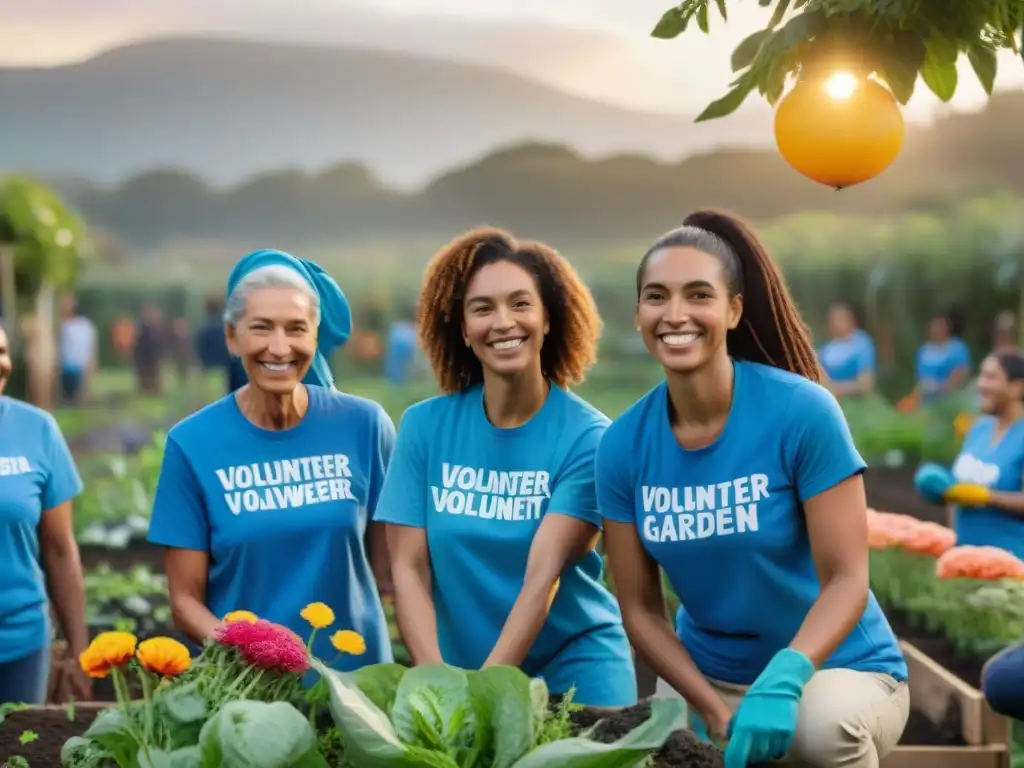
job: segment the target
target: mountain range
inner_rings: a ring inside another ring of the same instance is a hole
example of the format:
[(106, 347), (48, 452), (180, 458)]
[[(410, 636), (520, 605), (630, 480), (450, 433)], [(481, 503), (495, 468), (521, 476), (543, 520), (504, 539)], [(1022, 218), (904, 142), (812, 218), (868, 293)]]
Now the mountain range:
[(771, 112), (755, 103), (730, 119), (695, 125), (692, 115), (643, 112), (577, 96), (495, 67), (378, 50), (245, 41), (222, 38), (182, 37), (143, 41), (114, 48), (81, 63), (47, 68), (0, 68), (0, 168), (54, 177), (80, 176), (106, 184), (155, 166), (193, 170), (214, 183), (231, 183), (266, 170), (285, 167), (318, 170), (340, 161), (354, 161), (373, 169), (385, 183), (404, 187), (419, 186), (443, 171), (472, 162), (495, 149), (529, 141), (568, 145), (587, 157), (632, 152), (670, 161), (721, 146), (765, 146), (771, 139)]

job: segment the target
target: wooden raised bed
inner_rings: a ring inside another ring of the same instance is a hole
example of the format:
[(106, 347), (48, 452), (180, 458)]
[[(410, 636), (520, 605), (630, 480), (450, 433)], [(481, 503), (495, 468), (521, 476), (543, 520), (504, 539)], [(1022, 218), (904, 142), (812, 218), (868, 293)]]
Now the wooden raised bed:
[(882, 768), (1011, 768), (1011, 720), (994, 713), (985, 701), (981, 692), (954, 675), (907, 641), (900, 642), (908, 667), (912, 709), (931, 720), (938, 728), (953, 715), (967, 746), (898, 745), (882, 762)]

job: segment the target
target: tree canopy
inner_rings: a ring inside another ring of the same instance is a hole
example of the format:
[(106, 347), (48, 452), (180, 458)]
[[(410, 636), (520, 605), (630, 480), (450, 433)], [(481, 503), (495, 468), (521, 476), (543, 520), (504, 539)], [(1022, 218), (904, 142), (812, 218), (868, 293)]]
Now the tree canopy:
[[(767, 26), (744, 39), (732, 53), (731, 66), (736, 75), (727, 94), (708, 105), (696, 120), (718, 119), (735, 111), (754, 90), (773, 105), (782, 97), (788, 75), (803, 76), (815, 71), (828, 72), (844, 71), (864, 76), (871, 75), (885, 82), (903, 105), (910, 100), (919, 77), (938, 98), (948, 103), (958, 87), (957, 59), (965, 54), (985, 91), (991, 95), (997, 72), (997, 52), (1005, 48), (1020, 53), (1017, 37), (1024, 24), (1024, 0), (758, 0), (760, 6), (773, 10)], [(694, 25), (702, 32), (709, 33), (712, 4), (723, 21), (728, 21), (727, 0), (685, 0), (664, 12), (651, 34), (662, 39), (677, 38)]]
[(0, 176), (0, 245), (14, 246), (17, 282), (33, 292), (45, 281), (59, 287), (65, 287), (73, 282), (81, 259), (91, 253), (84, 222), (52, 189), (30, 178), (18, 176)]

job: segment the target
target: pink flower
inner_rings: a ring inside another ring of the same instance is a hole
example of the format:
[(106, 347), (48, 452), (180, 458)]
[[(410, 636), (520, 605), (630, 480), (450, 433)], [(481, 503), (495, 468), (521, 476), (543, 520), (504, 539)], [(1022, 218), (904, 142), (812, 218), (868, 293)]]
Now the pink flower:
[(299, 636), (284, 626), (259, 619), (256, 623), (238, 622), (225, 625), (219, 628), (214, 634), (215, 641), (221, 644), (237, 648), (244, 661), (252, 666), (265, 670), (280, 673), (304, 673), (310, 668), (310, 659), (305, 645)]

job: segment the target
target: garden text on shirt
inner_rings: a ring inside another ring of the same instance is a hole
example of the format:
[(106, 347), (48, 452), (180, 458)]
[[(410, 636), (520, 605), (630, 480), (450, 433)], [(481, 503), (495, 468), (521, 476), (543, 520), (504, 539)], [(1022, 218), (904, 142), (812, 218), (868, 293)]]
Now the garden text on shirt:
[[(546, 514), (563, 514), (600, 526), (594, 491), (594, 454), (608, 419), (572, 394), (553, 385), (541, 410), (520, 427), (504, 429), (493, 426), (485, 415), (481, 385), (456, 394), (432, 398), (406, 410), (378, 508), (378, 521), (424, 529), (433, 570), (432, 585), (440, 651), (445, 662), (465, 669), (478, 669), (486, 661), (524, 584), (527, 560), (535, 535)], [(576, 701), (595, 706), (628, 705), (636, 701), (635, 670), (616, 601), (601, 583), (602, 558), (593, 550), (563, 573), (545, 624), (521, 666), (528, 674), (543, 677), (552, 692), (563, 693), (576, 686)]]
[[(623, 414), (608, 429), (597, 452), (596, 473), (599, 508), (606, 519), (635, 525), (646, 551), (663, 568), (681, 603), (677, 618), (676, 634), (705, 677), (749, 686), (777, 652), (789, 645), (821, 591), (812, 553), (802, 504), (862, 471), (866, 466), (857, 452), (837, 401), (824, 387), (778, 368), (736, 361), (732, 409), (718, 438), (707, 447), (691, 450), (681, 447), (670, 425), (667, 384), (659, 384)], [(871, 596), (858, 624), (824, 665), (906, 677), (906, 668), (895, 637), (875, 598)]]
[[(368, 651), (360, 657), (344, 656), (336, 664), (343, 669), (391, 660), (391, 648), (382, 607), (365, 547), (367, 526), (371, 522), (394, 439), (394, 425), (378, 403), (308, 384), (309, 408), (301, 422), (290, 430), (274, 431), (257, 428), (240, 412), (234, 395), (227, 396), (176, 425), (169, 434), (149, 534), (150, 541), (166, 546), (207, 551), (211, 557), (206, 606), (218, 618), (233, 610), (248, 610), (306, 636), (309, 628), (298, 614), (307, 603), (318, 601), (328, 604), (337, 616), (335, 629), (351, 629), (365, 636)], [(313, 652), (328, 663), (336, 658), (326, 631), (317, 635)]]

